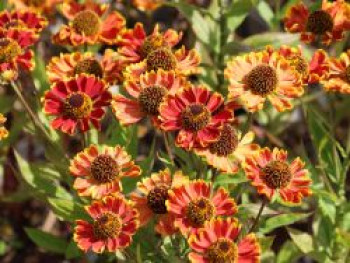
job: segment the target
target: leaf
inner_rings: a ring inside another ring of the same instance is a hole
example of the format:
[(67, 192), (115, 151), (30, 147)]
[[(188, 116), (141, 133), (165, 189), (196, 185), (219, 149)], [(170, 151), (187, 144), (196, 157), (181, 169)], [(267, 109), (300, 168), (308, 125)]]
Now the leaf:
[(266, 33), (256, 34), (243, 40), (241, 44), (243, 44), (255, 49), (264, 49), (266, 45), (270, 45), (274, 47), (274, 48), (278, 48), (282, 45), (295, 45), (299, 42), (299, 37), (295, 34), (276, 32), (268, 32)]
[(275, 262), (282, 263), (289, 263), (293, 262), (301, 256), (301, 254), (299, 250), (294, 243), (288, 240), (288, 241), (284, 243), (277, 256), (277, 261)]
[(296, 222), (304, 219), (310, 216), (310, 213), (304, 213), (306, 214), (298, 213), (287, 213), (289, 214), (284, 214), (278, 215), (268, 219), (264, 222), (262, 224), (259, 229), (259, 232), (264, 234), (268, 233), (277, 228), (280, 227), (292, 224)]
[(44, 232), (38, 229), (32, 228), (25, 228), (25, 231), (29, 237), (34, 243), (40, 247), (41, 247), (50, 252), (58, 253), (60, 254), (64, 254), (66, 250), (68, 245), (66, 241), (63, 238), (55, 236), (49, 233)]
[(260, 1), (258, 5), (257, 6), (257, 10), (262, 18), (266, 21), (267, 24), (271, 27), (273, 26), (274, 20), (275, 15), (269, 4), (264, 1)]
[(239, 184), (247, 181), (247, 179), (244, 173), (241, 172), (233, 175), (231, 174), (220, 174), (217, 178), (214, 184), (216, 186), (225, 186), (231, 184)]
[(65, 252), (65, 257), (68, 259), (72, 259), (81, 257), (83, 255), (82, 251), (78, 248), (76, 242), (75, 244), (74, 240), (71, 240)]
[(335, 224), (336, 216), (336, 204), (332, 199), (323, 197), (320, 197), (318, 200), (319, 208), (324, 216), (329, 218), (329, 220), (333, 223), (331, 224)]
[(90, 219), (83, 206), (75, 201), (53, 198), (49, 198), (48, 200), (51, 207), (54, 212), (60, 219), (65, 220), (70, 222), (74, 222), (76, 220), (81, 219), (89, 221)]
[(312, 236), (304, 232), (291, 228), (287, 228), (287, 230), (290, 236), (293, 241), (301, 251), (305, 254), (306, 254), (310, 253), (314, 251), (314, 242)]
[(241, 24), (252, 9), (258, 2), (258, 0), (236, 0), (231, 5), (228, 10), (226, 14), (227, 20), (227, 26), (230, 31), (234, 31)]

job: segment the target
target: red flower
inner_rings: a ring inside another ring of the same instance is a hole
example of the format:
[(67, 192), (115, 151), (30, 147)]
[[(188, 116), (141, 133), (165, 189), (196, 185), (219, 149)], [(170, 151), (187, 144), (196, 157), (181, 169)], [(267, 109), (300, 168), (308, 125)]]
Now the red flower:
[(81, 132), (86, 132), (89, 128), (89, 123), (92, 123), (98, 130), (100, 127), (100, 121), (105, 113), (104, 107), (110, 105), (111, 96), (104, 81), (100, 80), (93, 76), (89, 76), (82, 74), (82, 75), (66, 80), (59, 81), (53, 84), (51, 90), (47, 91), (43, 99), (44, 105), (44, 110), (46, 114), (56, 116), (50, 125), (55, 129), (60, 129), (63, 133), (73, 134), (78, 127)]
[(132, 237), (136, 232), (139, 224), (137, 211), (133, 208), (131, 204), (121, 196), (108, 196), (99, 201), (94, 201), (91, 205), (86, 207), (86, 210), (93, 220), (93, 223), (82, 220), (77, 220), (76, 222), (77, 226), (75, 228), (74, 239), (80, 249), (86, 252), (91, 249), (94, 253), (103, 253), (105, 250), (109, 252), (115, 252), (129, 246), (132, 241)]
[(223, 124), (232, 121), (234, 112), (224, 107), (224, 98), (218, 93), (209, 91), (205, 86), (192, 86), (182, 90), (178, 93), (174, 95), (169, 95), (160, 106), (160, 115), (161, 129), (168, 131), (177, 131), (179, 132), (176, 139), (176, 144), (188, 150), (195, 147), (206, 147), (208, 144), (217, 140), (220, 134), (220, 129)]
[(205, 225), (205, 223), (218, 216), (231, 216), (237, 212), (237, 207), (235, 201), (229, 197), (229, 193), (224, 188), (220, 187), (217, 191), (213, 191), (211, 184), (201, 180), (196, 180), (189, 183), (172, 189), (168, 192), (169, 196), (168, 200), (165, 202), (169, 213), (175, 215), (175, 227), (178, 227), (182, 234), (185, 235), (197, 232), (201, 228)]
[(243, 164), (243, 167), (248, 178), (252, 181), (252, 185), (256, 187), (259, 194), (263, 194), (271, 200), (275, 193), (279, 193), (283, 201), (297, 204), (301, 202), (302, 198), (311, 195), (311, 191), (309, 187), (311, 182), (307, 175), (309, 170), (304, 169), (305, 164), (297, 157), (293, 162), (289, 163), (287, 161), (287, 152), (283, 150), (279, 150), (278, 148), (274, 148), (272, 152), (269, 148), (263, 148), (255, 155), (247, 158)]

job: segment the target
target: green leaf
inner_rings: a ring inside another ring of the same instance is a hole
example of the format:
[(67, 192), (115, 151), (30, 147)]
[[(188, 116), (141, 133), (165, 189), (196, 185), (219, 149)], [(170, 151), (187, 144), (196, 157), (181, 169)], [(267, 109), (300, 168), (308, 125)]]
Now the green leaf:
[(245, 182), (247, 182), (247, 179), (244, 173), (241, 172), (233, 175), (231, 174), (220, 174), (217, 178), (214, 184), (216, 186), (226, 186), (230, 184), (239, 184)]
[(284, 243), (277, 256), (277, 263), (289, 263), (294, 262), (302, 255), (296, 245), (292, 242), (288, 240), (288, 241)]
[(270, 45), (274, 47), (274, 48), (278, 48), (282, 45), (295, 45), (299, 43), (299, 37), (295, 34), (276, 32), (266, 32), (268, 33), (263, 33), (254, 35), (243, 40), (242, 43), (243, 44), (255, 49), (264, 49), (266, 45)]
[(226, 14), (227, 20), (227, 26), (230, 31), (234, 31), (241, 24), (252, 9), (253, 7), (257, 5), (258, 1), (259, 0), (235, 0), (231, 5), (228, 10)]
[(267, 24), (271, 27), (273, 26), (274, 20), (275, 15), (269, 4), (264, 1), (260, 1), (258, 5), (257, 4), (257, 9), (261, 17), (265, 20)]
[(0, 241), (0, 256), (3, 256), (6, 252), (7, 245), (6, 244), (4, 241)]
[(314, 248), (314, 242), (312, 236), (304, 232), (291, 228), (287, 228), (287, 230), (291, 238), (298, 248), (305, 254), (307, 254), (313, 252)]
[(298, 213), (287, 213), (289, 214), (284, 214), (278, 215), (268, 219), (264, 222), (262, 224), (259, 229), (259, 232), (264, 234), (268, 233), (277, 228), (292, 224), (296, 222), (304, 219), (310, 216), (310, 213), (304, 213), (306, 214)]
[(76, 220), (81, 219), (89, 221), (90, 219), (83, 206), (75, 201), (53, 198), (49, 198), (48, 200), (51, 207), (54, 212), (60, 219), (65, 220), (70, 222), (74, 222)]
[(62, 238), (53, 235), (34, 228), (25, 228), (25, 231), (29, 237), (34, 243), (40, 247), (41, 247), (50, 252), (58, 253), (60, 254), (64, 254), (66, 250), (68, 245), (66, 241)]
[(323, 197), (320, 197), (318, 200), (319, 208), (324, 216), (329, 218), (329, 220), (333, 223), (331, 224), (335, 224), (336, 216), (336, 204), (332, 199)]
[(71, 240), (65, 252), (65, 257), (68, 259), (72, 259), (81, 257), (83, 255), (82, 251), (78, 248), (76, 243), (72, 240)]

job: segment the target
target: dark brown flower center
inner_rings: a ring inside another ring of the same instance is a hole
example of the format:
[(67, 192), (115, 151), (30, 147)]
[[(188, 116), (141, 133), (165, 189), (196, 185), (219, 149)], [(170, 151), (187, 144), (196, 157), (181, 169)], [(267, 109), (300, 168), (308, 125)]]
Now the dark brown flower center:
[(167, 213), (167, 209), (165, 203), (165, 202), (168, 198), (168, 187), (164, 186), (158, 186), (151, 190), (147, 196), (147, 204), (150, 209), (156, 214), (163, 214)]
[(209, 220), (213, 217), (215, 212), (215, 208), (211, 202), (211, 201), (205, 198), (201, 198), (193, 200), (189, 203), (186, 212), (187, 217), (193, 226), (198, 227), (199, 227), (203, 226), (205, 222)]
[(24, 0), (25, 3), (29, 6), (36, 7), (40, 7), (45, 4), (46, 0)]
[(227, 124), (226, 123), (221, 131), (219, 139), (215, 142), (211, 144), (210, 144), (209, 148), (210, 152), (219, 156), (226, 156), (234, 152), (238, 144), (238, 138), (235, 130), (231, 125)]
[(74, 69), (74, 75), (76, 74), (80, 74), (84, 73), (94, 75), (94, 76), (102, 78), (103, 76), (103, 70), (100, 64), (96, 59), (92, 58), (87, 58), (82, 60), (77, 63)]
[(333, 28), (333, 20), (330, 14), (322, 10), (317, 10), (310, 14), (307, 21), (306, 25), (306, 29), (307, 31), (317, 35), (321, 35), (327, 32), (331, 32)]
[(264, 181), (267, 186), (272, 189), (284, 188), (285, 187), (290, 183), (292, 176), (289, 166), (287, 163), (279, 161), (271, 161), (270, 163), (265, 166), (262, 170), (260, 174), (260, 178)]
[(238, 259), (238, 248), (236, 244), (232, 241), (226, 238), (219, 238), (214, 244), (210, 246), (207, 253), (208, 253), (208, 258), (210, 263), (237, 263)]
[(94, 236), (98, 239), (103, 239), (114, 238), (118, 236), (122, 228), (122, 222), (121, 218), (117, 215), (112, 213), (107, 212), (95, 220), (93, 224), (93, 230)]
[(276, 87), (278, 83), (278, 80), (276, 70), (270, 66), (266, 64), (267, 65), (259, 65), (252, 69), (245, 77), (244, 81), (247, 86), (251, 91), (253, 94), (262, 96), (266, 96), (275, 90)]
[(90, 10), (85, 10), (78, 13), (73, 20), (72, 24), (74, 29), (80, 34), (85, 34), (86, 36), (90, 36), (94, 35), (98, 33), (100, 29), (100, 19), (96, 13)]
[(348, 67), (345, 69), (344, 77), (345, 75), (345, 79), (350, 85), (350, 66), (346, 66)]
[(147, 71), (151, 71), (152, 70), (157, 71), (158, 69), (162, 69), (167, 71), (176, 69), (176, 59), (172, 52), (169, 48), (159, 48), (149, 53), (146, 60), (147, 66)]
[(303, 76), (306, 76), (308, 73), (308, 67), (309, 67), (307, 62), (302, 56), (298, 55), (294, 55), (288, 58), (288, 60), (290, 65), (295, 68), (295, 70)]
[(211, 117), (209, 110), (202, 104), (197, 103), (193, 103), (193, 104), (188, 105), (183, 111), (181, 115), (182, 119), (182, 126), (187, 130), (194, 131), (198, 131), (202, 129), (207, 126), (210, 121)]
[(4, 28), (8, 29), (13, 28), (21, 29), (23, 28), (27, 28), (26, 24), (19, 20), (12, 20), (4, 24)]
[(98, 182), (99, 183), (106, 183), (114, 181), (118, 176), (119, 174), (119, 168), (117, 163), (110, 155), (106, 154), (99, 154), (94, 160), (91, 165), (90, 170), (92, 178)]
[(92, 106), (93, 106), (91, 98), (86, 94), (81, 92), (74, 92), (67, 97), (64, 104), (64, 115), (75, 119), (80, 119), (85, 118), (89, 116), (92, 110)]
[(144, 88), (140, 93), (138, 99), (141, 110), (145, 113), (151, 115), (157, 115), (160, 103), (162, 102), (164, 97), (167, 93), (167, 91), (164, 87), (156, 85), (157, 86), (152, 86)]
[(0, 41), (0, 63), (10, 62), (14, 59), (19, 55), (20, 55), (22, 50), (21, 49), (20, 45), (15, 41), (7, 38), (1, 38)]
[(155, 34), (157, 35), (152, 35), (147, 37), (140, 48), (139, 52), (142, 58), (144, 59), (153, 51), (162, 47), (167, 47), (167, 43), (164, 40), (163, 36), (159, 34)]

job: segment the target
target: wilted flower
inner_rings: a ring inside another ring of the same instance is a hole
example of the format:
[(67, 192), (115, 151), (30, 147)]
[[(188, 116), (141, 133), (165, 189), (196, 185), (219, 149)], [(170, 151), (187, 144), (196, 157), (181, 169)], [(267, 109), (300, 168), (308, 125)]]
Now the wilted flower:
[(7, 138), (9, 133), (7, 129), (6, 128), (2, 126), (6, 121), (6, 117), (2, 116), (4, 115), (0, 113), (0, 126), (1, 124), (0, 129), (0, 140)]

